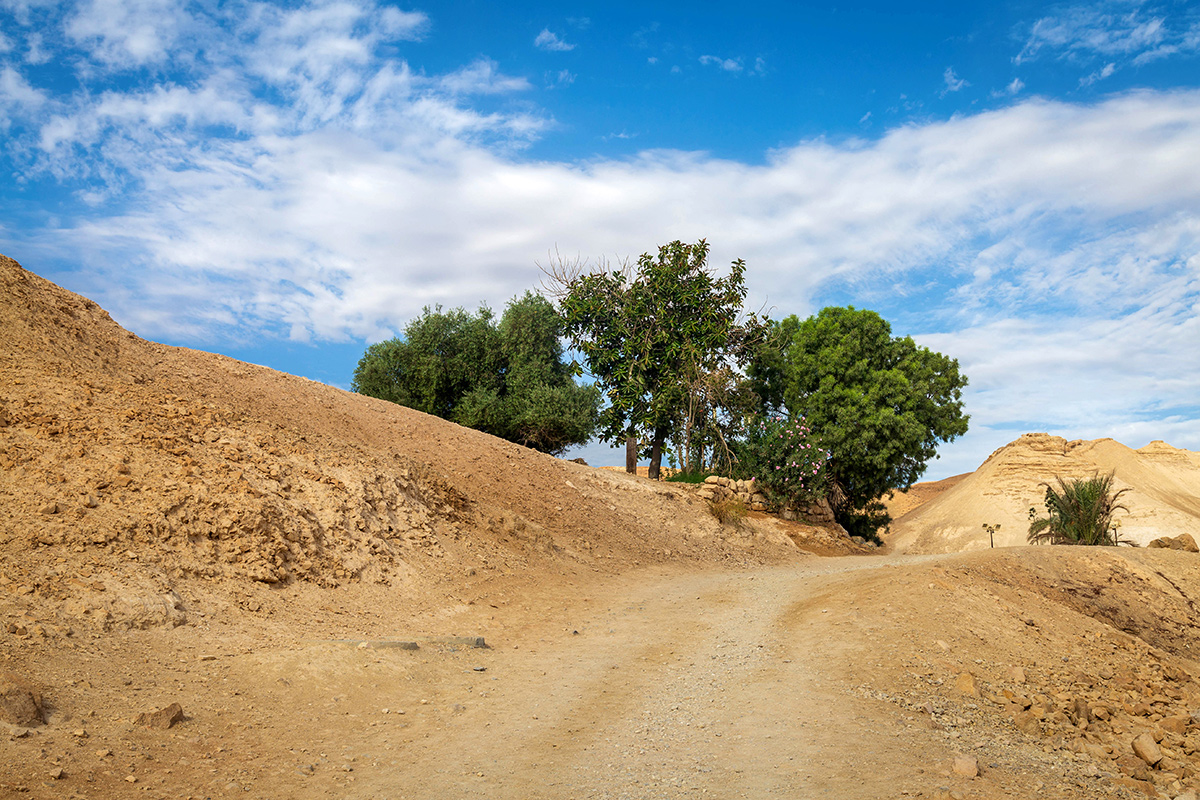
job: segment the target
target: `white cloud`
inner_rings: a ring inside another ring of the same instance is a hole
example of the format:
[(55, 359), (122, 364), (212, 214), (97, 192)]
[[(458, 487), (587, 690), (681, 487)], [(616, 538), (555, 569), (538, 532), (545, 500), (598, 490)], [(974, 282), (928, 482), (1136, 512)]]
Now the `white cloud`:
[(488, 59), (479, 59), (471, 64), (447, 75), (439, 80), (440, 87), (453, 95), (474, 94), (493, 94), (527, 90), (532, 87), (526, 78), (506, 76), (499, 72), (497, 63)]
[(180, 4), (174, 0), (84, 0), (66, 24), (66, 34), (79, 43), (88, 46), (93, 57), (102, 62), (117, 67), (129, 67), (165, 61), (179, 34), (179, 29), (187, 18)]
[(991, 97), (1014, 96), (1020, 93), (1025, 87), (1025, 83), (1019, 78), (1014, 78), (1010, 83), (1006, 85), (1004, 89), (1000, 91), (992, 91)]
[[(1037, 59), (1045, 53), (1085, 65), (1100, 60), (1109, 67), (1117, 68), (1126, 63), (1139, 65), (1176, 55), (1200, 52), (1200, 36), (1196, 35), (1200, 22), (1185, 22), (1180, 16), (1138, 3), (1132, 4), (1115, 0), (1102, 0), (1096, 3), (1063, 7), (1050, 16), (1040, 18), (1031, 25), (1024, 45), (1014, 59), (1017, 64)], [(1105, 77), (1102, 70), (1093, 70), (1080, 84), (1087, 85)], [(1185, 3), (1183, 13), (1188, 14)]]
[(555, 73), (548, 75), (547, 84), (550, 88), (559, 88), (568, 86), (574, 83), (577, 76), (566, 69), (562, 69)]
[(713, 65), (718, 67), (722, 70), (730, 72), (740, 72), (744, 69), (740, 58), (736, 59), (728, 59), (710, 55), (703, 55), (699, 57), (699, 62), (704, 65)]
[(944, 97), (946, 94), (957, 92), (969, 86), (969, 82), (958, 77), (952, 68), (947, 67), (943, 73), (944, 87), (940, 95)]
[(1098, 81), (1106, 79), (1115, 73), (1116, 69), (1116, 64), (1111, 62), (1106, 64), (1100, 69), (1080, 79), (1079, 86), (1088, 86)]
[(576, 45), (567, 43), (547, 28), (544, 28), (535, 39), (534, 43), (536, 47), (549, 51), (569, 51), (574, 49)]

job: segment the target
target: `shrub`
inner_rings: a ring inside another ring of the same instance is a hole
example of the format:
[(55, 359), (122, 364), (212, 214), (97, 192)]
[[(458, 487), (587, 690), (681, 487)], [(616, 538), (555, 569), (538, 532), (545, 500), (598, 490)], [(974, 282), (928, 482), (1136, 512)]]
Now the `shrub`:
[(790, 419), (776, 414), (750, 420), (745, 438), (736, 445), (735, 477), (742, 479), (755, 478), (758, 487), (773, 504), (798, 506), (810, 503), (823, 495), (827, 485), (826, 465), (829, 459), (829, 453), (812, 434), (803, 417)]
[(722, 525), (731, 524), (736, 527), (740, 525), (747, 515), (747, 509), (743, 502), (736, 497), (728, 496), (719, 500), (711, 501), (710, 506), (711, 513)]
[(1032, 544), (1042, 543), (1080, 545), (1102, 545), (1135, 544), (1119, 536), (1119, 523), (1112, 517), (1118, 509), (1128, 511), (1127, 507), (1116, 501), (1129, 489), (1113, 490), (1114, 472), (1104, 476), (1094, 475), (1090, 478), (1065, 480), (1056, 476), (1057, 487), (1045, 484), (1046, 491), (1044, 500), (1047, 516), (1038, 518), (1036, 507), (1029, 511), (1030, 524), (1027, 541)]

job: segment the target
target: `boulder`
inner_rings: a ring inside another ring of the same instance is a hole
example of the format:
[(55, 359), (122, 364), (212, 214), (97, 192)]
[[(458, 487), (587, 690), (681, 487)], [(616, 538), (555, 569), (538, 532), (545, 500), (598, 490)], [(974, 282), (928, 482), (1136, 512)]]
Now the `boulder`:
[(1174, 537), (1161, 537), (1150, 542), (1147, 546), (1149, 548), (1170, 549), (1195, 553), (1200, 551), (1200, 550), (1191, 534), (1184, 533)]
[(45, 719), (41, 695), (26, 683), (10, 673), (0, 672), (0, 720), (10, 724), (25, 727), (31, 727), (43, 724)]
[(1153, 766), (1159, 763), (1162, 759), (1163, 755), (1152, 735), (1144, 732), (1140, 734), (1132, 741), (1131, 746), (1134, 754), (1147, 764)]

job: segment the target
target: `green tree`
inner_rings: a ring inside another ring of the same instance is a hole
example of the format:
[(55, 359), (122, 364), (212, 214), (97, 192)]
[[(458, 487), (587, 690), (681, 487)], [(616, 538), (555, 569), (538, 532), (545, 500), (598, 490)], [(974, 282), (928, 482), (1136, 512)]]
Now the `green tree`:
[(511, 299), (498, 326), (491, 311), (483, 306), (474, 317), (460, 308), (447, 312), (427, 309), (405, 327), (405, 336), (371, 345), (357, 365), (352, 390), (407, 406), (555, 455), (573, 445), (589, 441), (597, 425), (599, 394), (594, 387), (575, 384), (570, 364), (564, 363), (560, 338), (562, 321), (546, 298), (528, 291), (522, 297)]
[(1106, 475), (1066, 481), (1056, 476), (1057, 488), (1046, 483), (1044, 503), (1047, 513), (1046, 517), (1038, 517), (1035, 507), (1030, 509), (1030, 525), (1026, 541), (1032, 544), (1040, 543), (1082, 545), (1103, 545), (1134, 544), (1118, 535), (1119, 526), (1114, 517), (1116, 510), (1129, 510), (1117, 501), (1129, 489), (1113, 490), (1114, 472)]
[[(969, 417), (963, 413), (962, 390), (968, 382), (959, 372), (957, 360), (916, 345), (910, 337), (892, 337), (890, 325), (874, 311), (829, 306), (801, 323), (792, 316), (776, 327), (775, 349), (759, 356), (753, 375), (765, 386), (764, 397), (771, 397), (782, 383), (784, 404), (792, 417), (803, 417), (831, 455), (827, 468), (830, 485), (830, 499), (838, 521), (852, 533), (876, 539), (878, 529), (891, 522), (879, 498), (893, 489), (908, 489), (924, 472), (938, 445), (966, 433)], [(795, 331), (781, 350), (780, 331)]]
[(745, 294), (743, 260), (733, 262), (728, 276), (718, 279), (707, 266), (708, 244), (703, 239), (693, 245), (675, 241), (660, 247), (656, 257), (643, 253), (634, 269), (585, 271), (579, 264), (558, 266), (548, 271), (558, 293), (566, 332), (588, 363), (588, 369), (608, 401), (601, 415), (601, 437), (606, 441), (618, 441), (642, 435), (650, 444), (650, 476), (659, 477), (664, 442), (683, 418), (689, 389), (701, 376), (717, 369), (726, 359), (744, 359), (761, 326), (753, 315), (740, 322)]

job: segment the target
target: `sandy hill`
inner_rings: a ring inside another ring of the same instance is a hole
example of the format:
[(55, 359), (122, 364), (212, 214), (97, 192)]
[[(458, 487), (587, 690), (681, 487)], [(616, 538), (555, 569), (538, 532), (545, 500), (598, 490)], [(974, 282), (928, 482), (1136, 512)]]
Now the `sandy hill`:
[(1055, 477), (1076, 478), (1114, 471), (1116, 487), (1130, 489), (1120, 500), (1130, 512), (1118, 512), (1122, 536), (1142, 544), (1159, 537), (1189, 533), (1200, 541), (1200, 454), (1175, 448), (1158, 440), (1136, 451), (1114, 440), (1070, 441), (1045, 434), (1027, 434), (993, 453), (977, 471), (954, 481), (953, 485), (894, 521), (889, 540), (897, 552), (944, 553), (989, 547), (989, 538), (982, 525), (1001, 524), (995, 536), (995, 547), (1025, 544), (1031, 506), (1044, 513), (1042, 483), (1052, 483)]
[[(719, 526), (690, 490), (561, 461), (403, 408), (226, 358), (144, 341), (117, 326), (102, 309), (0, 258), (0, 798), (243, 797), (282, 798), (685, 798), (704, 797), (971, 798), (1193, 797), (1200, 788), (1200, 662), (1200, 555), (1127, 548), (1022, 548), (929, 556), (813, 555), (856, 552), (843, 535), (753, 514), (744, 527)], [(1183, 495), (1194, 455), (1156, 445), (1133, 455), (1144, 471), (1117, 468), (1164, 513), (1191, 514)], [(994, 456), (1015, 486), (1038, 460), (1014, 445), (1025, 460)], [(928, 500), (908, 516), (928, 512), (971, 485), (984, 469)], [(1089, 447), (1057, 445), (1060, 459)]]

